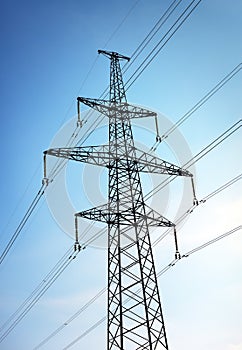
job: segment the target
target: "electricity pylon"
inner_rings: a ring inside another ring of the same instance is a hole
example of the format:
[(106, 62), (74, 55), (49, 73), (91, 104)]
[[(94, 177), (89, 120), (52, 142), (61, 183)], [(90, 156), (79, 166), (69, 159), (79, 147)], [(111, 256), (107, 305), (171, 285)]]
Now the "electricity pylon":
[[(110, 58), (110, 93), (109, 100), (94, 99), (78, 97), (78, 114), (80, 102), (109, 117), (109, 141), (107, 145), (98, 146), (48, 149), (45, 154), (107, 167), (109, 172), (108, 203), (76, 214), (76, 223), (78, 217), (107, 223), (108, 227), (108, 335), (108, 350), (155, 350), (168, 349), (168, 345), (157, 282), (149, 232), (150, 226), (175, 227), (173, 223), (148, 206), (144, 201), (140, 177), (140, 172), (185, 176), (192, 177), (191, 173), (177, 166), (160, 159), (154, 155), (141, 151), (135, 147), (131, 125), (131, 119), (135, 118), (156, 117), (156, 113), (127, 103), (120, 65), (120, 60), (129, 60), (129, 58), (114, 52), (100, 50), (98, 52)], [(176, 242), (176, 257), (180, 258)], [(78, 247), (78, 235), (75, 241)]]

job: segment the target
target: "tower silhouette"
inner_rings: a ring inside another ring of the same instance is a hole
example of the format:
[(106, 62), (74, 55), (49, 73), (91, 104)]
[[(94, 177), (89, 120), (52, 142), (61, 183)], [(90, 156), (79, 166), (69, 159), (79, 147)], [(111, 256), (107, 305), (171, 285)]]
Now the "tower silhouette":
[[(79, 103), (83, 103), (109, 118), (109, 141), (107, 145), (97, 146), (49, 149), (45, 154), (88, 163), (108, 168), (108, 203), (76, 214), (76, 222), (78, 217), (107, 223), (108, 227), (108, 321), (107, 350), (155, 350), (168, 349), (167, 340), (151, 245), (149, 230), (151, 226), (176, 227), (173, 223), (151, 208), (144, 201), (140, 176), (140, 172), (193, 177), (190, 172), (135, 147), (131, 124), (131, 119), (137, 118), (156, 117), (156, 113), (127, 103), (120, 65), (120, 60), (129, 60), (129, 58), (116, 52), (97, 51), (110, 59), (110, 87), (109, 100), (94, 99), (78, 97), (78, 113), (79, 111)], [(176, 240), (176, 257), (179, 258), (179, 254)], [(78, 248), (78, 236), (76, 243)]]

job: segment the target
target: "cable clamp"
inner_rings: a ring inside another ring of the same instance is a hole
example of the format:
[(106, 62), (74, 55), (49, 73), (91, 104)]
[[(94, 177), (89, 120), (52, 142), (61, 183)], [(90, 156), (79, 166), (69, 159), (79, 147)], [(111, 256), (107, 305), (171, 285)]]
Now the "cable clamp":
[(195, 197), (194, 196), (193, 203), (194, 206), (198, 206), (200, 202), (199, 203), (198, 199)]
[(179, 251), (176, 251), (175, 255), (175, 259), (178, 260), (182, 259), (181, 258), (181, 255)]
[(81, 127), (80, 128), (83, 126), (83, 122), (81, 120), (77, 120), (77, 125), (76, 123), (77, 127)]
[(76, 251), (80, 252), (81, 248), (81, 246), (78, 241), (76, 243), (75, 241), (74, 247), (74, 251)]
[(46, 186), (48, 186), (49, 183), (49, 179), (46, 177), (45, 176), (42, 180), (42, 184)]

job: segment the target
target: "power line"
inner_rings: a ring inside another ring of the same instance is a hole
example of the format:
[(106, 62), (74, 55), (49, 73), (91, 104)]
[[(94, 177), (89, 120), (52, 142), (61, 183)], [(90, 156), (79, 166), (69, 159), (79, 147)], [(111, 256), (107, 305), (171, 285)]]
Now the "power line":
[[(37, 345), (33, 350), (37, 350), (45, 344), (55, 336), (61, 331), (75, 319), (84, 311), (90, 306), (100, 297), (107, 291), (107, 286), (101, 290), (91, 299), (85, 304), (75, 313), (67, 320)], [(228, 188), (238, 181), (242, 178), (242, 174), (239, 175), (230, 180), (207, 195), (198, 202), (204, 203), (214, 196)], [(192, 213), (197, 206), (195, 205), (188, 210), (177, 220), (175, 224), (177, 225), (188, 215)], [(171, 231), (168, 228), (155, 242), (154, 240), (153, 246), (155, 246)], [(170, 264), (160, 271), (159, 274), (163, 274), (163, 270), (166, 271), (170, 268)], [(97, 234), (97, 238), (104, 233), (103, 229)], [(95, 240), (95, 234), (90, 240), (89, 245)], [(85, 246), (87, 245), (87, 242), (82, 245)]]
[[(157, 44), (147, 56), (131, 76), (130, 76), (125, 85), (126, 89), (126, 91), (130, 88), (139, 77), (150, 64), (159, 53), (170, 40), (173, 36), (179, 29), (194, 11), (201, 2), (203, 0), (199, 0), (189, 12), (188, 11), (192, 5), (195, 1), (196, 0), (193, 0), (186, 8), (170, 28)], [(174, 30), (168, 37), (162, 45), (161, 44), (162, 42), (166, 37), (173, 29), (177, 24), (177, 26)], [(153, 53), (153, 55), (149, 60), (149, 58)], [(187, 15), (186, 14), (185, 16), (186, 12), (188, 12)], [(183, 19), (181, 18), (185, 15)], [(158, 50), (155, 52), (156, 48)], [(147, 59), (149, 61), (146, 63)], [(142, 68), (143, 64), (145, 66)], [(180, 24), (179, 22), (181, 20)], [(131, 79), (134, 78), (133, 80)]]
[[(195, 111), (194, 107), (195, 108), (201, 108), (199, 107), (207, 101), (207, 99), (205, 102), (206, 96), (208, 100), (214, 93), (215, 93), (226, 83), (236, 74), (239, 72), (237, 71), (229, 78), (219, 87), (215, 90), (212, 89), (209, 94), (212, 93), (209, 97), (207, 96), (208, 94), (204, 96), (204, 98), (198, 102), (197, 105), (194, 106), (193, 109), (188, 112), (187, 113), (187, 117), (185, 114), (177, 123), (180, 122), (179, 126), (181, 124), (182, 120), (185, 121), (185, 119), (181, 119), (184, 118), (186, 116), (186, 120), (188, 118), (188, 113), (190, 117), (191, 114), (189, 114), (194, 108), (193, 114)], [(58, 159), (50, 174), (52, 177), (51, 181), (53, 181), (54, 177), (62, 170), (66, 163), (66, 162), (67, 161)], [(147, 44), (146, 38), (148, 38), (151, 33), (151, 38), (149, 38), (150, 41), (153, 36), (154, 36), (154, 33), (152, 33), (154, 29), (157, 25), (158, 22), (160, 26), (158, 27), (160, 30), (161, 25), (159, 21), (164, 20), (164, 18), (165, 14), (169, 13), (170, 12), (168, 12), (175, 3), (175, 1), (174, 1), (165, 13), (164, 16), (163, 14), (159, 20), (146, 37), (144, 40), (139, 46), (135, 52), (139, 50), (143, 43), (144, 42), (146, 41), (146, 46)], [(14, 234), (12, 238), (13, 238), (13, 242), (12, 239), (11, 239), (5, 250), (0, 258), (0, 265), (12, 246), (16, 238), (14, 238), (15, 234)], [(79, 132), (75, 132), (77, 131), (77, 127), (71, 136), (67, 144), (67, 146), (69, 145), (70, 147), (73, 143), (75, 138), (77, 138)], [(182, 24), (183, 23), (193, 11), (200, 2), (202, 0), (200, 0), (189, 13), (183, 20)], [(161, 41), (160, 41), (150, 53), (143, 62), (146, 60), (157, 47)], [(186, 8), (186, 9), (183, 13), (179, 18), (183, 17), (182, 16), (187, 10), (195, 0)], [(89, 137), (90, 137), (90, 135), (89, 133), (85, 139), (84, 139), (82, 143)], [(97, 124), (96, 127), (98, 126), (101, 121), (96, 120)], [(200, 103), (204, 99), (204, 101), (201, 105)], [(29, 216), (28, 216), (26, 221), (24, 221), (24, 223), (27, 221)], [(21, 224), (25, 217), (24, 217), (20, 224), (21, 226)], [(134, 82), (137, 78), (131, 83), (133, 84)], [(169, 31), (164, 35), (166, 36)], [(181, 2), (178, 2), (177, 6)], [(175, 22), (176, 23), (177, 23), (179, 19)], [(178, 29), (179, 28), (176, 28), (176, 32)], [(242, 68), (240, 67), (239, 71)], [(160, 53), (160, 49), (161, 49), (160, 47), (159, 51)], [(144, 45), (143, 49), (145, 47)], [(150, 60), (149, 64), (151, 62)], [(140, 72), (139, 76), (141, 74)], [(225, 76), (224, 80), (226, 78)], [(221, 80), (220, 84), (222, 82)], [(199, 103), (199, 106), (196, 106), (198, 105)], [(174, 10), (173, 8), (172, 11)], [(172, 26), (173, 27), (175, 24)], [(156, 35), (156, 30), (155, 33)], [(142, 71), (143, 72), (144, 68)], [(215, 89), (217, 86), (214, 88)], [(92, 129), (92, 131), (91, 134), (93, 131)], [(17, 235), (18, 236), (19, 232)]]
[(234, 183), (238, 181), (242, 178), (242, 174), (239, 174), (239, 175), (235, 177), (217, 189), (202, 199), (202, 202), (205, 202), (222, 191), (227, 188), (234, 184)]
[(110, 36), (106, 42), (103, 47), (105, 48), (103, 49), (105, 49), (114, 36), (119, 30), (122, 26), (123, 24), (129, 16), (133, 11), (134, 9), (140, 1), (141, 0), (136, 0), (132, 6), (130, 8), (127, 13), (123, 18), (116, 28)]
[(26, 305), (38, 292), (47, 282), (49, 279), (55, 272), (61, 264), (65, 261), (67, 256), (70, 256), (71, 251), (73, 250), (73, 245), (72, 247), (68, 249), (66, 253), (64, 255), (51, 270), (42, 280), (39, 284), (18, 308), (7, 320), (0, 328), (0, 332), (2, 332), (3, 329), (7, 327), (7, 326), (17, 315)]
[(43, 194), (44, 194), (45, 186), (43, 183), (38, 192), (31, 203), (25, 214), (20, 223), (16, 229), (10, 240), (2, 253), (0, 257), (0, 263), (1, 265), (3, 261), (11, 248), (19, 235), (30, 216), (40, 200)]
[(70, 248), (65, 255), (60, 260), (46, 277), (39, 285), (31, 294), (21, 305), (18, 309), (4, 324), (1, 328), (2, 330), (8, 326), (11, 321), (13, 321), (7, 329), (0, 337), (0, 343), (7, 337), (18, 324), (28, 313), (43, 295), (52, 285), (57, 279), (66, 269), (70, 264), (77, 256), (80, 250), (76, 251), (69, 256)]
[[(189, 9), (191, 5), (196, 1), (194, 0), (193, 0), (178, 18), (172, 26), (166, 33), (158, 43), (150, 52), (146, 57), (144, 60), (131, 76), (128, 80), (125, 85), (125, 87), (128, 83), (134, 76), (142, 67), (143, 64), (148, 60), (151, 55), (157, 48), (165, 37), (169, 34), (170, 30), (174, 27)], [(126, 92), (130, 86), (134, 84), (134, 83), (137, 79), (143, 72), (153, 60), (161, 50), (172, 37), (178, 30), (181, 26), (192, 13), (198, 5), (202, 0), (199, 0), (199, 1), (192, 9), (182, 21), (172, 34), (162, 46), (163, 47), (160, 47), (158, 51), (146, 65), (138, 75), (133, 79), (131, 83), (126, 89)], [(168, 12), (171, 10), (171, 6), (170, 6), (161, 17), (159, 20), (151, 30), (147, 37), (150, 35), (160, 20), (163, 20), (162, 25), (159, 26), (159, 30), (163, 24), (164, 24), (166, 20), (164, 20), (166, 14), (168, 13), (168, 19), (174, 10), (172, 8), (172, 12)], [(101, 114), (100, 113), (95, 122), (96, 123), (95, 128), (99, 126), (102, 121), (105, 117)], [(86, 133), (90, 132), (82, 142), (83, 143), (87, 140), (94, 131), (93, 124)], [(108, 94), (108, 88), (106, 88), (99, 98), (105, 98)], [(89, 111), (91, 112), (88, 112), (87, 117), (93, 114), (93, 111)], [(142, 52), (146, 45), (144, 45), (144, 46), (138, 55)], [(129, 67), (130, 67), (132, 63), (125, 69), (125, 73)], [(138, 48), (142, 45), (143, 41), (139, 46)], [(178, 5), (180, 2), (179, 0)], [(172, 4), (173, 5), (174, 1)]]
[(35, 347), (34, 346), (33, 350), (36, 350), (40, 348), (44, 345), (51, 339), (66, 327), (71, 322), (76, 318), (83, 312), (93, 303), (101, 296), (105, 293), (107, 288), (105, 287), (101, 290), (88, 302), (74, 314), (66, 321), (59, 327), (47, 337), (40, 343)]
[(201, 250), (206, 247), (207, 247), (228, 236), (237, 231), (242, 229), (242, 225), (240, 225), (215, 238), (193, 249), (181, 256), (183, 257), (187, 257)]
[[(112, 39), (120, 29), (126, 20), (130, 15), (134, 9), (138, 4), (140, 1), (141, 0), (136, 0), (131, 6), (124, 17), (122, 18), (120, 22), (117, 26), (113, 31), (107, 40), (104, 45), (104, 49)], [(100, 55), (97, 55), (91, 65), (88, 71), (83, 79), (80, 87), (77, 92), (77, 96), (83, 88), (88, 79), (95, 67), (97, 63), (99, 56)], [(70, 111), (73, 106), (74, 102), (72, 102), (67, 110), (65, 114), (65, 117), (62, 119), (61, 126), (63, 123), (66, 119), (67, 115)]]
[[(224, 86), (242, 69), (241, 63), (237, 66), (229, 73), (207, 93), (187, 112), (169, 129), (167, 131), (162, 137), (162, 139), (164, 139), (168, 137), (174, 130), (186, 120), (201, 107)], [(54, 177), (57, 176), (64, 167), (68, 160), (63, 159), (59, 159), (55, 162), (59, 164), (50, 175), (52, 177), (49, 182), (52, 182)], [(106, 116), (99, 115), (99, 116), (94, 123), (98, 123), (92, 125), (93, 129), (87, 136), (83, 135), (81, 139), (79, 140), (78, 144), (82, 145), (90, 136), (93, 132), (96, 127), (100, 124), (105, 117)], [(152, 146), (151, 150), (155, 151), (156, 147), (155, 146), (161, 142), (157, 142)], [(91, 114), (94, 111), (90, 111)], [(102, 116), (101, 120), (99, 118)], [(86, 119), (87, 121), (87, 116)], [(90, 130), (91, 126), (89, 129)]]
[[(187, 169), (197, 162), (227, 139), (240, 129), (242, 119), (240, 119), (230, 127), (227, 129), (208, 145), (199, 152), (182, 166), (182, 168)], [(177, 176), (172, 176), (172, 175), (167, 178), (167, 179), (163, 181), (152, 190), (147, 193), (144, 197), (146, 200), (150, 198), (157, 193), (169, 183), (175, 180)]]
[[(188, 165), (192, 160), (193, 164), (200, 159), (214, 148), (214, 142), (217, 142), (216, 146), (222, 142), (234, 133), (241, 125), (238, 127), (233, 131), (231, 131), (231, 130), (241, 122), (241, 120), (239, 121), (229, 128), (201, 151), (194, 157), (189, 161), (185, 164)], [(4, 338), (0, 337), (0, 342), (2, 341), (21, 320), (32, 307), (39, 299), (37, 296), (31, 303), (29, 307), (28, 305), (27, 311), (26, 313), (26, 309), (9, 328), (4, 334)], [(242, 175), (239, 175), (228, 183), (224, 185), (207, 196), (206, 200), (210, 198), (221, 191), (240, 179)], [(91, 244), (94, 241), (101, 235), (105, 232), (105, 228), (100, 231), (98, 235), (95, 234), (93, 238), (91, 238), (87, 241), (85, 245)], [(167, 231), (162, 236), (162, 238), (161, 237), (153, 244), (156, 244), (169, 232)], [(39, 293), (40, 296), (44, 295), (43, 294), (49, 287), (45, 287), (44, 291)], [(53, 278), (53, 282), (50, 282), (50, 287), (52, 284), (56, 279), (59, 275), (55, 278), (54, 276)], [(160, 189), (157, 188), (155, 192), (156, 194)], [(213, 147), (212, 148), (208, 150), (208, 149), (211, 145)], [(25, 306), (27, 302), (23, 302), (24, 306)], [(229, 130), (231, 132), (227, 135), (226, 135)], [(221, 141), (221, 137), (225, 136)], [(206, 152), (205, 153), (202, 151), (206, 150)], [(196, 159), (198, 155), (199, 157), (200, 158)], [(163, 184), (162, 189), (164, 186), (164, 184), (162, 183)], [(205, 199), (202, 200), (205, 201)], [(12, 315), (11, 318), (12, 320)], [(9, 322), (8, 320), (7, 323)]]
[[(0, 264), (1, 264), (16, 240), (23, 227), (27, 221), (40, 199), (36, 197), (39, 196), (39, 192), (42, 191), (43, 186), (42, 186), (30, 206), (13, 235), (2, 254), (0, 258)], [(131, 7), (125, 16), (112, 34), (108, 40), (105, 45), (109, 44), (108, 43), (117, 32), (136, 6), (140, 1), (141, 0), (137, 0)], [(84, 79), (82, 84), (79, 90), (78, 91), (80, 92), (92, 71), (93, 70), (99, 56), (97, 54), (97, 56), (87, 74)], [(66, 147), (71, 146), (72, 146), (74, 141), (77, 137), (79, 132), (78, 133), (78, 128), (77, 126), (67, 143)], [(60, 168), (60, 163), (61, 163), (60, 159), (59, 159), (54, 166), (52, 170), (52, 177), (54, 178), (56, 173), (58, 169), (62, 169), (63, 167)], [(72, 103), (68, 109), (66, 113), (67, 114), (72, 106), (74, 104)], [(45, 187), (41, 196), (44, 194), (46, 187)], [(36, 199), (36, 205), (33, 204)], [(13, 214), (12, 214), (9, 220), (9, 222), (11, 218)]]
[(79, 252), (81, 250), (85, 249), (87, 245), (91, 244), (95, 240), (101, 236), (107, 229), (102, 229), (99, 233), (94, 235), (94, 237), (88, 239), (80, 249), (70, 255), (70, 254), (74, 247), (69, 248), (65, 254), (57, 263), (41, 282), (12, 315), (8, 319), (0, 328), (0, 333), (12, 322), (8, 329), (0, 336), (0, 344), (7, 336), (17, 325), (27, 314), (43, 295), (52, 285), (56, 280), (64, 271), (69, 265), (71, 261), (75, 259)]
[[(241, 67), (241, 63), (237, 66), (228, 74), (211, 90), (200, 100), (182, 117), (178, 121), (172, 128), (172, 130), (168, 130), (169, 134), (174, 131), (177, 127), (187, 119), (206, 102), (218, 91), (236, 75), (240, 71)], [(105, 117), (100, 114), (94, 123), (86, 132), (86, 138), (84, 134), (81, 139), (78, 143), (83, 144), (100, 124)], [(169, 10), (175, 11), (171, 8), (174, 5), (175, 1), (174, 1), (162, 16), (144, 40), (145, 41), (149, 36), (160, 21), (163, 20), (162, 24), (164, 24), (165, 13), (166, 14), (170, 15)], [(62, 170), (68, 160), (60, 159), (60, 166), (55, 171), (55, 176)], [(187, 7), (182, 14), (176, 21), (170, 29), (174, 27), (175, 25), (190, 7), (194, 2), (196, 0), (193, 0)], [(184, 18), (182, 24), (186, 20), (195, 9), (201, 1), (200, 0), (192, 9), (186, 17)], [(153, 50), (149, 54), (143, 62), (150, 56), (153, 51), (158, 47), (158, 43)], [(107, 95), (107, 88), (100, 97), (101, 98)], [(89, 111), (87, 115), (85, 122), (87, 121), (88, 115), (93, 113), (93, 111)], [(135, 53), (142, 45), (143, 41), (136, 50)], [(169, 31), (162, 37), (166, 37)], [(163, 135), (163, 138), (165, 138), (169, 135)], [(176, 7), (181, 2), (179, 1)], [(133, 84), (136, 79), (131, 83)], [(180, 28), (176, 28), (176, 32), (177, 30)], [(161, 39), (159, 43), (163, 40)], [(93, 129), (90, 131), (91, 127)], [(88, 130), (90, 132), (88, 135)], [(161, 26), (160, 24), (159, 30)]]
[(107, 316), (105, 316), (103, 317), (92, 326), (89, 328), (79, 336), (76, 338), (70, 343), (65, 347), (61, 350), (66, 350), (73, 346), (75, 344), (88, 334), (96, 328), (101, 324), (107, 319)]
[(181, 2), (182, 0), (176, 1), (178, 0), (174, 0), (167, 9), (158, 20), (151, 30), (150, 31), (132, 54), (131, 57), (131, 61), (124, 64), (123, 70), (123, 74), (125, 74), (128, 69), (132, 66), (138, 57), (151, 41), (153, 38), (170, 17), (176, 9)]
[[(242, 174), (239, 174), (239, 175), (235, 177), (215, 190), (210, 193), (199, 201), (197, 206), (195, 204), (178, 218), (176, 222), (175, 221), (176, 226), (181, 223), (184, 219), (196, 209), (199, 205), (204, 203), (213, 197), (226, 189), (231, 186), (242, 178)], [(156, 246), (166, 235), (172, 230), (168, 229), (163, 233), (163, 234), (154, 241), (153, 246)]]
[(203, 105), (217, 92), (232, 79), (235, 75), (239, 73), (242, 68), (242, 63), (240, 63), (231, 71), (221, 80), (203, 97), (187, 112), (171, 127), (161, 136), (161, 140), (162, 140), (166, 139), (169, 135), (183, 123), (195, 112)]
[[(175, 259), (161, 270), (157, 273), (157, 277), (161, 276), (177, 263), (182, 260), (183, 257), (187, 257), (196, 252), (201, 250), (214, 243), (228, 236), (237, 231), (242, 229), (242, 225), (240, 225), (221, 235), (212, 240), (209, 241), (202, 245), (197, 247), (185, 254), (181, 256), (181, 258), (181, 259)], [(79, 341), (92, 331), (95, 329), (107, 319), (107, 316), (105, 316), (100, 319), (93, 325), (76, 338), (70, 343), (61, 350), (66, 350), (70, 348)]]
[(1, 235), (1, 239), (7, 230), (7, 228), (11, 222), (13, 217), (14, 217), (15, 212), (17, 211), (19, 207), (27, 193), (35, 177), (36, 176), (39, 169), (41, 163), (38, 164), (40, 165), (38, 165), (30, 178), (30, 179), (24, 191), (21, 196), (22, 197), (19, 197), (18, 201), (9, 217), (7, 222), (2, 230)]

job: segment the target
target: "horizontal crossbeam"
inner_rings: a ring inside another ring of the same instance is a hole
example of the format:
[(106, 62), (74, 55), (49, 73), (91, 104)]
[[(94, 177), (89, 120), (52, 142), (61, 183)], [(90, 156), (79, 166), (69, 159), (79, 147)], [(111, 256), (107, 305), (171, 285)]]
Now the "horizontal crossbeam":
[(76, 216), (84, 218), (91, 220), (102, 222), (114, 225), (139, 226), (143, 225), (144, 220), (148, 220), (147, 221), (148, 226), (163, 227), (169, 227), (174, 226), (174, 224), (144, 203), (144, 208), (145, 210), (145, 214), (140, 211), (141, 208), (137, 208), (134, 210), (131, 208), (127, 208), (127, 210), (122, 210), (118, 212), (112, 209), (108, 204), (105, 204), (100, 206), (89, 209), (75, 214)]
[(109, 117), (116, 113), (116, 118), (122, 120), (137, 118), (154, 117), (158, 114), (147, 109), (142, 108), (137, 106), (134, 106), (125, 102), (121, 103), (112, 102), (109, 100), (96, 99), (90, 98), (78, 97), (77, 100), (82, 103), (83, 103), (88, 106)]
[[(115, 148), (112, 152), (112, 146), (105, 145), (101, 146), (76, 147), (72, 148), (56, 148), (45, 151), (45, 154), (77, 161), (88, 163), (94, 165), (103, 166), (110, 168), (115, 165), (116, 169), (125, 170), (135, 167), (139, 171), (147, 173), (162, 174), (193, 177), (192, 174), (188, 171), (148, 153), (138, 149), (132, 146), (129, 153), (128, 151), (124, 154), (120, 153), (116, 157)], [(136, 156), (132, 156), (135, 150)], [(118, 145), (114, 145), (118, 148)]]

